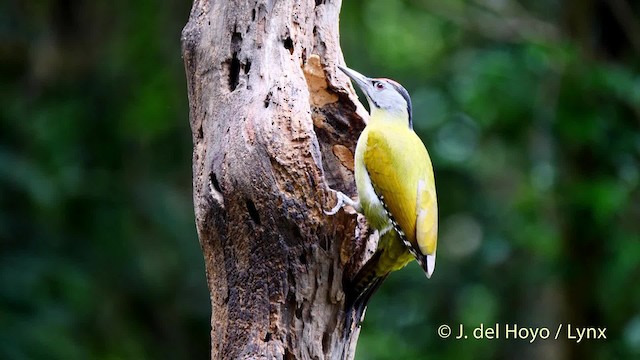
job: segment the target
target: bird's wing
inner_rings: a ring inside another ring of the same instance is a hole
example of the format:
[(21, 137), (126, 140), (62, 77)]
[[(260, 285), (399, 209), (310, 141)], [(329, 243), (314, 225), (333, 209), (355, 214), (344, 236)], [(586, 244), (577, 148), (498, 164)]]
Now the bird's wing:
[(382, 129), (373, 129), (369, 131), (366, 150), (364, 156), (365, 165), (377, 194), (381, 197), (384, 204), (402, 230), (414, 249), (423, 255), (435, 254), (437, 235), (437, 207), (434, 178), (430, 160), (424, 145), (414, 132), (408, 129), (392, 127), (386, 127)]
[(426, 180), (418, 180), (417, 197), (416, 240), (418, 246), (422, 254), (429, 255), (433, 255), (434, 259), (430, 260), (434, 262), (437, 243), (438, 220), (437, 201), (434, 182)]

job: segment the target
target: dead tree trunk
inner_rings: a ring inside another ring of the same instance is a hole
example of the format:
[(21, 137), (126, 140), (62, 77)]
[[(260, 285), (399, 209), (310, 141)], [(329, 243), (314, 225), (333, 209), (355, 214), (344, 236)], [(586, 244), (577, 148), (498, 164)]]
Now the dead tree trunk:
[(195, 0), (190, 17), (182, 36), (183, 54), (187, 76), (191, 126), (194, 144), (193, 165), (194, 202), (198, 234), (205, 258), (212, 306), (212, 359), (331, 359), (352, 358), (359, 331), (345, 322), (343, 278), (348, 280), (361, 265), (375, 239), (363, 235), (366, 231), (355, 215), (342, 212), (332, 217), (325, 216), (322, 209), (330, 209), (336, 201), (332, 188), (355, 196), (353, 177), (353, 153), (357, 137), (363, 128), (365, 114), (345, 76), (336, 74), (336, 64), (343, 62), (338, 36), (339, 1), (250, 0), (228, 1)]

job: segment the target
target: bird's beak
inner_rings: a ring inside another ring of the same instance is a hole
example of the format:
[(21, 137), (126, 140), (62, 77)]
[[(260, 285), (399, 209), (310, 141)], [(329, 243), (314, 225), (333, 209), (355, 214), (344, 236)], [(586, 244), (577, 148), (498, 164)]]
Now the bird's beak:
[(363, 92), (367, 97), (369, 101), (370, 98), (370, 92), (372, 89), (371, 81), (370, 79), (354, 70), (338, 65), (338, 68), (353, 80)]

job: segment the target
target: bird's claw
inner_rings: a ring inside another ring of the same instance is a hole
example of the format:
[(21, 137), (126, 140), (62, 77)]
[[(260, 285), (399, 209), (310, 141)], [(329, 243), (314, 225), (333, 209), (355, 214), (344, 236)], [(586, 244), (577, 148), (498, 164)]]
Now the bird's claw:
[(345, 194), (337, 190), (336, 195), (337, 199), (337, 203), (332, 209), (328, 211), (323, 211), (327, 215), (334, 215), (343, 207), (347, 205), (351, 206), (357, 211), (359, 211), (360, 207), (360, 203), (353, 200)]

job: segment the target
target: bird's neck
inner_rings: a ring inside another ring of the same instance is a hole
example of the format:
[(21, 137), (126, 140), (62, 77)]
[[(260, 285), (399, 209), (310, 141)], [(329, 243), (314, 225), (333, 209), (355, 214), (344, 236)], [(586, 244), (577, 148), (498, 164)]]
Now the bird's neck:
[(385, 110), (377, 108), (372, 108), (368, 124), (374, 126), (398, 126), (409, 127), (409, 123), (407, 114), (399, 112), (392, 112)]

